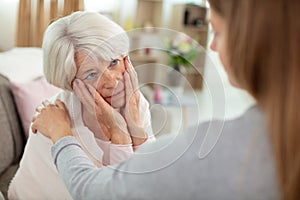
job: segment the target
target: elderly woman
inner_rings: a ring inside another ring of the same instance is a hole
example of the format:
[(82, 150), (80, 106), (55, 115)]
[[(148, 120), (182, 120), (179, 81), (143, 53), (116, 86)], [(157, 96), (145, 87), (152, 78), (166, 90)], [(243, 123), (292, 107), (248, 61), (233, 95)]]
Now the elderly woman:
[[(97, 167), (119, 163), (129, 157), (135, 149), (146, 141), (154, 139), (151, 127), (149, 107), (148, 103), (138, 89), (138, 83), (136, 74), (127, 55), (129, 48), (129, 40), (123, 29), (107, 18), (97, 13), (83, 12), (77, 12), (53, 22), (46, 30), (43, 43), (44, 63), (44, 71), (48, 82), (65, 90), (49, 100), (52, 104), (58, 100), (63, 101), (70, 113), (70, 121), (74, 135), (88, 157)], [(33, 129), (30, 134), (20, 166), (9, 188), (9, 199), (72, 199), (58, 174), (57, 170), (52, 161), (50, 150), (52, 145), (52, 141), (40, 134), (32, 135), (37, 130)], [(94, 91), (98, 92), (99, 96), (93, 96)]]

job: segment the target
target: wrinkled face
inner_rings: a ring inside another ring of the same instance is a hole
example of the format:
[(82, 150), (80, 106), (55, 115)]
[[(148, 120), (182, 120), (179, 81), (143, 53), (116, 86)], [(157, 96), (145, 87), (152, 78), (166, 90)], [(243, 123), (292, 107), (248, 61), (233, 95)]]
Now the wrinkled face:
[(210, 46), (210, 48), (214, 51), (218, 52), (219, 57), (224, 67), (224, 68), (228, 75), (230, 81), (232, 85), (237, 86), (237, 84), (233, 76), (232, 71), (230, 67), (229, 57), (227, 43), (227, 34), (228, 34), (226, 21), (217, 13), (212, 9), (210, 9), (210, 20), (209, 20), (212, 26), (213, 32), (214, 30), (214, 35), (213, 40)]
[(92, 59), (85, 53), (80, 52), (76, 53), (76, 57), (75, 61), (78, 69), (76, 77), (84, 82), (84, 83), (92, 85), (101, 95), (107, 103), (108, 103), (114, 108), (120, 108), (124, 106), (125, 102), (125, 91), (124, 80), (123, 75), (125, 71), (125, 67), (123, 57), (115, 58), (110, 61), (106, 61), (100, 58), (96, 61)]

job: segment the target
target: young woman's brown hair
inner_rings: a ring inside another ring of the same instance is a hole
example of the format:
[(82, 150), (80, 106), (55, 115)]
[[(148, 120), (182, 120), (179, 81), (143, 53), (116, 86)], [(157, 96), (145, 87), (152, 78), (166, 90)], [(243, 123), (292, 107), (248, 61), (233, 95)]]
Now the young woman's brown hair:
[(209, 0), (211, 8), (224, 18), (228, 25), (228, 50), (230, 58), (230, 69), (239, 85), (251, 93), (266, 112), (269, 120), (270, 134), (275, 156), (277, 163), (277, 167), (283, 194), (285, 199), (300, 199), (300, 143), (300, 109), (297, 105), (300, 101), (300, 60), (300, 1), (292, 0)]

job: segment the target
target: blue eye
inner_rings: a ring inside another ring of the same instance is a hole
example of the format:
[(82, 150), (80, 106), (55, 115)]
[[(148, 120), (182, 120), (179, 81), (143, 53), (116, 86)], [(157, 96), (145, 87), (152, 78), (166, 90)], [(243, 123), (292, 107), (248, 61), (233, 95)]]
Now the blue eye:
[(87, 80), (91, 80), (97, 77), (98, 75), (98, 73), (94, 72), (90, 73), (86, 78)]
[(113, 60), (112, 60), (109, 67), (113, 67), (117, 65), (118, 63), (119, 65), (120, 60), (119, 59), (115, 59)]

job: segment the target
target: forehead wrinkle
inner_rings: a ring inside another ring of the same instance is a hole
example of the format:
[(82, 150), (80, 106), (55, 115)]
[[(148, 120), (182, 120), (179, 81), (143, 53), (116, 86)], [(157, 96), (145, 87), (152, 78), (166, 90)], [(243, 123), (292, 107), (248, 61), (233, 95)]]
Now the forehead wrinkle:
[(91, 68), (97, 68), (101, 70), (105, 65), (109, 65), (109, 63), (106, 63), (103, 59), (98, 56), (96, 56), (92, 54), (88, 54), (84, 52), (80, 52), (76, 54), (76, 64), (79, 72), (82, 67), (90, 69)]

